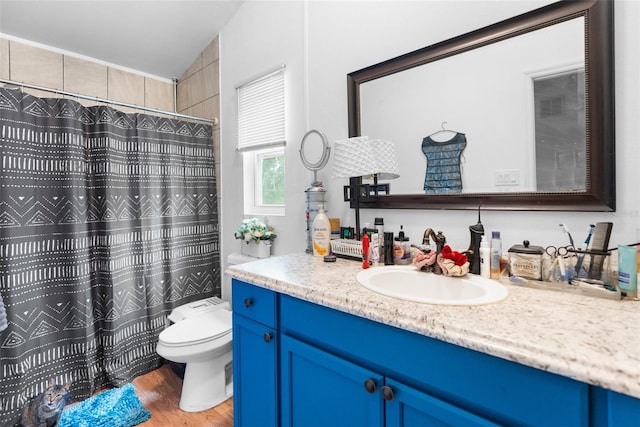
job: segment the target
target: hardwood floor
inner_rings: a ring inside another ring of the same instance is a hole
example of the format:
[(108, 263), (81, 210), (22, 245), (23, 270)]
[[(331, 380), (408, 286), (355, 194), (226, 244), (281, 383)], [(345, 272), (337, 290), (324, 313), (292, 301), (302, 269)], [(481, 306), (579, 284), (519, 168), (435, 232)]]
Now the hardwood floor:
[(132, 381), (137, 395), (147, 410), (151, 411), (151, 418), (138, 426), (145, 427), (175, 427), (179, 426), (192, 427), (233, 427), (233, 399), (228, 400), (217, 406), (206, 411), (194, 413), (184, 412), (179, 409), (179, 401), (182, 384), (181, 380), (171, 369), (169, 365), (165, 365), (160, 368), (137, 378)]

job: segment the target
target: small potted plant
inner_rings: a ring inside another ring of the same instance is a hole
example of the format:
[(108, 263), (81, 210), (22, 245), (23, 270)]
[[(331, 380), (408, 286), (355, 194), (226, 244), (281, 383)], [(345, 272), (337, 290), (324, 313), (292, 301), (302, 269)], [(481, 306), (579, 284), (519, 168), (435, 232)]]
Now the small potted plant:
[(240, 239), (243, 241), (241, 245), (241, 251), (243, 254), (258, 258), (265, 258), (270, 256), (271, 241), (277, 237), (272, 228), (256, 218), (250, 218), (242, 221), (242, 223), (236, 231), (234, 235), (236, 239)]

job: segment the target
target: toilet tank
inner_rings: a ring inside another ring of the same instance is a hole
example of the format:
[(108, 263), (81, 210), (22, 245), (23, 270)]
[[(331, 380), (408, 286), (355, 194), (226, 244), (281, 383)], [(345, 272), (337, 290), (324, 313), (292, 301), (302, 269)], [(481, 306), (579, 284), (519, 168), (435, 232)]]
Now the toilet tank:
[[(237, 265), (248, 262), (256, 261), (260, 258), (253, 257), (239, 253), (231, 253), (226, 258), (227, 262), (227, 266)], [(231, 277), (226, 274), (223, 274), (222, 287), (222, 298), (227, 301), (231, 302), (232, 298), (231, 285)]]
[(231, 310), (229, 303), (215, 296), (208, 298), (195, 301), (177, 307), (172, 310), (168, 318), (172, 323), (176, 323), (187, 318), (197, 316), (205, 312), (207, 312), (222, 309)]

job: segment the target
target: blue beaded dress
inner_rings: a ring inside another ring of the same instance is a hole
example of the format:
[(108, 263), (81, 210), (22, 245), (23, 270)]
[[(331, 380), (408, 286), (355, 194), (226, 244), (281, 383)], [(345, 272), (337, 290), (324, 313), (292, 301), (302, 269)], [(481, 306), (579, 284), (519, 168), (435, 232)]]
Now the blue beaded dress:
[(466, 146), (467, 142), (465, 134), (460, 133), (456, 133), (451, 139), (441, 142), (433, 140), (430, 135), (424, 138), (422, 144), (422, 150), (427, 159), (426, 174), (424, 182), (424, 188), (425, 194), (438, 194), (457, 193), (461, 192), (462, 188), (461, 170), (460, 161), (462, 153)]

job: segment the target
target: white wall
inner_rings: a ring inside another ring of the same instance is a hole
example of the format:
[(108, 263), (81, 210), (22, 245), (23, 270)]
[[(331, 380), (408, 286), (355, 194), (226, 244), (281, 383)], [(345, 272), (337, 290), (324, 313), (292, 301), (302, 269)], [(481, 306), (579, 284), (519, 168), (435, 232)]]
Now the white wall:
[[(324, 131), (330, 141), (347, 137), (346, 75), (355, 70), (496, 22), (552, 2), (547, 0), (497, 1), (470, 0), (438, 1), (322, 1), (260, 2), (248, 0), (221, 33), (222, 124), (222, 170), (225, 187), (222, 192), (223, 232), (223, 254), (239, 250), (239, 243), (233, 241), (233, 231), (242, 217), (242, 209), (233, 193), (242, 187), (230, 188), (229, 182), (241, 182), (240, 156), (233, 151), (235, 135), (232, 125), (235, 121), (235, 85), (282, 62), (288, 66), (289, 125), (287, 131), (287, 218), (271, 218), (279, 235), (274, 250), (275, 254), (298, 252), (305, 249), (304, 190), (313, 177), (301, 164), (298, 151), (302, 137), (309, 128)], [(482, 218), (486, 232), (501, 230), (505, 249), (526, 239), (537, 245), (569, 243), (557, 224), (567, 223), (577, 242), (584, 239), (588, 224), (603, 221), (614, 221), (611, 245), (630, 243), (640, 240), (640, 195), (636, 170), (640, 159), (640, 145), (637, 119), (640, 115), (637, 44), (640, 40), (640, 1), (620, 0), (615, 4), (616, 42), (617, 213), (486, 211)], [(426, 226), (442, 230), (454, 248), (466, 248), (469, 243), (468, 226), (476, 223), (476, 213), (471, 211), (407, 210), (362, 210), (361, 222), (373, 222), (373, 217), (384, 216), (386, 230), (397, 232), (401, 223), (412, 241), (419, 241)], [(354, 216), (342, 198), (342, 187), (348, 181), (331, 179), (331, 163), (318, 175), (327, 188), (329, 216), (341, 218), (342, 223), (354, 224)]]
[[(285, 83), (286, 107), (286, 129), (287, 147), (285, 156), (286, 190), (286, 216), (273, 216), (268, 218), (268, 223), (274, 227), (278, 236), (271, 253), (278, 254), (304, 250), (306, 246), (305, 237), (305, 188), (312, 180), (305, 177), (298, 152), (300, 139), (306, 133), (304, 82), (305, 78), (304, 63), (305, 52), (304, 45), (304, 2), (246, 1), (220, 34), (221, 158), (222, 187), (220, 197), (222, 257), (224, 269), (228, 254), (240, 251), (240, 242), (232, 236), (243, 218), (242, 181), (242, 156), (235, 150), (236, 144), (237, 103), (235, 87), (274, 69), (282, 64), (286, 64)], [(223, 297), (228, 298), (229, 279), (225, 277), (223, 281)]]

